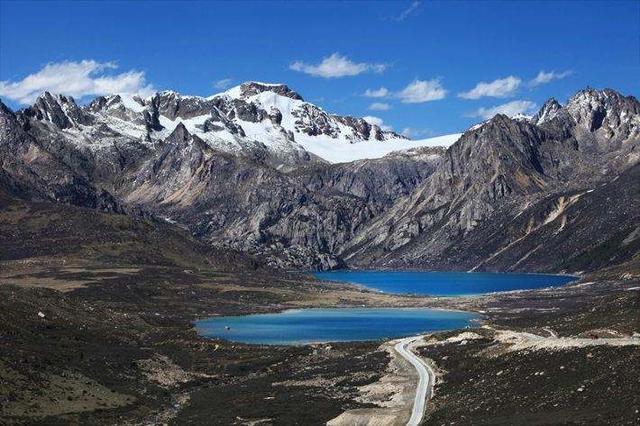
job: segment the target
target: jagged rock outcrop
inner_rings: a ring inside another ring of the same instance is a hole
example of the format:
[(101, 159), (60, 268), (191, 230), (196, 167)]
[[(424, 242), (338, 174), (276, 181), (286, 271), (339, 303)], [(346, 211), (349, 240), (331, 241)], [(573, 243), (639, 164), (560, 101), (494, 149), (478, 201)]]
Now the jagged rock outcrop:
[(631, 96), (626, 97), (610, 89), (599, 90), (587, 89), (579, 92), (570, 99), (564, 109), (575, 121), (580, 129), (585, 130), (604, 138), (626, 139), (630, 137), (637, 137), (640, 133), (640, 105), (637, 99)]
[(546, 101), (538, 112), (531, 118), (531, 122), (534, 124), (540, 125), (551, 120), (556, 117), (563, 107), (558, 102), (555, 98), (551, 98)]
[(295, 100), (304, 101), (301, 95), (294, 91), (284, 84), (271, 84), (255, 82), (248, 82), (240, 85), (238, 89), (240, 97), (245, 98), (249, 98), (255, 95), (266, 92), (274, 93), (281, 96), (290, 98)]
[(358, 197), (375, 206), (379, 206), (379, 210), (390, 206), (400, 198), (411, 194), (416, 187), (434, 171), (436, 166), (443, 158), (446, 150), (440, 146), (435, 148), (422, 148), (390, 154), (381, 159), (362, 160), (354, 162), (329, 165), (311, 166), (294, 171), (290, 174), (299, 178), (311, 192), (325, 191), (338, 192)]
[(60, 129), (66, 129), (81, 125), (90, 125), (93, 121), (92, 116), (81, 109), (76, 103), (72, 96), (54, 95), (48, 92), (44, 92), (44, 94), (38, 97), (33, 106), (28, 108), (23, 111), (23, 115), (42, 121), (50, 122)]

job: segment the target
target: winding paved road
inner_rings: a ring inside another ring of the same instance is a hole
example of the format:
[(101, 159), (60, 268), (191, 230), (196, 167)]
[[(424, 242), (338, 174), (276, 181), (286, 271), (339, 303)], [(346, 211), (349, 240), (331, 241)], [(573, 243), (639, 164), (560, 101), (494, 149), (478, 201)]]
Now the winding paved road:
[(405, 338), (399, 341), (394, 348), (400, 355), (411, 363), (417, 371), (419, 376), (412, 412), (409, 420), (406, 426), (418, 426), (422, 420), (426, 406), (427, 398), (432, 396), (435, 377), (435, 373), (426, 363), (406, 347), (418, 339), (422, 338), (422, 336), (414, 336)]

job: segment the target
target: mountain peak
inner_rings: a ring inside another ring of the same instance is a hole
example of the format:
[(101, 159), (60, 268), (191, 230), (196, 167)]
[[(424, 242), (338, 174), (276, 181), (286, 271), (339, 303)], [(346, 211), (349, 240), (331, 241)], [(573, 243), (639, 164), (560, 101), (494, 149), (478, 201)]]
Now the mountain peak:
[(489, 124), (499, 124), (503, 123), (510, 124), (512, 120), (510, 117), (505, 114), (501, 113), (499, 113), (495, 115), (494, 116), (486, 122)]
[(5, 115), (13, 115), (13, 111), (12, 111), (3, 103), (1, 99), (0, 100), (0, 117), (4, 116)]
[(75, 100), (72, 96), (66, 96), (61, 94), (53, 93), (48, 91), (44, 91), (43, 93), (36, 98), (35, 104), (46, 104), (53, 105), (53, 104), (64, 105), (65, 104), (77, 107)]
[(609, 88), (597, 89), (588, 86), (588, 87), (579, 91), (568, 100), (567, 106), (579, 104), (586, 104), (588, 103), (594, 106), (597, 104), (618, 104), (626, 101), (633, 100), (637, 103), (637, 100), (631, 96), (626, 97), (615, 90)]
[(168, 140), (170, 140), (178, 142), (183, 142), (188, 140), (191, 136), (191, 135), (182, 122), (180, 122), (171, 133), (167, 139)]
[(6, 136), (11, 134), (19, 125), (16, 118), (15, 114), (0, 100), (0, 136), (3, 136), (0, 139), (0, 143), (5, 142), (5, 139), (9, 140)]
[(531, 121), (535, 124), (542, 124), (551, 120), (556, 117), (562, 108), (561, 104), (553, 97), (548, 99), (537, 113), (533, 117)]
[(84, 113), (81, 108), (77, 105), (73, 97), (59, 94), (54, 94), (46, 91), (36, 99), (34, 105), (24, 110), (24, 114), (29, 117), (34, 117), (41, 120), (50, 122), (62, 129), (70, 128), (82, 124), (89, 124), (91, 121), (91, 117)]
[(231, 97), (245, 99), (259, 94), (265, 92), (271, 92), (275, 94), (297, 100), (303, 101), (304, 100), (301, 95), (289, 88), (286, 84), (276, 83), (266, 83), (253, 81), (249, 81), (243, 83), (228, 90), (224, 93)]
[[(640, 123), (638, 116), (640, 112), (640, 103), (634, 96), (625, 96), (612, 89), (594, 89), (589, 87), (576, 93), (567, 103), (565, 107), (567, 111), (580, 126), (591, 132), (604, 128), (606, 132), (618, 133), (622, 130), (622, 134), (626, 135), (635, 134)], [(625, 127), (624, 131), (621, 126)]]

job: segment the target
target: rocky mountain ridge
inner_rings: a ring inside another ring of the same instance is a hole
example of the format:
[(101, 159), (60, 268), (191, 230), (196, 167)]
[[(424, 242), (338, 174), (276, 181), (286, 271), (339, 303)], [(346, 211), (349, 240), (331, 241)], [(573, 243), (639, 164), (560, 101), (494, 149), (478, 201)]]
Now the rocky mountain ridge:
[(294, 168), (305, 162), (327, 161), (316, 154), (330, 153), (343, 145), (370, 144), (392, 141), (402, 150), (401, 142), (406, 138), (363, 119), (329, 114), (315, 105), (304, 101), (302, 97), (285, 85), (248, 82), (211, 97), (185, 96), (172, 91), (159, 92), (147, 98), (123, 94), (98, 97), (85, 107), (79, 107), (73, 98), (46, 92), (36, 100), (34, 105), (19, 112), (22, 123), (28, 123), (34, 120), (51, 125), (67, 132), (78, 144), (94, 151), (100, 151), (113, 144), (114, 138), (130, 139), (129, 145), (141, 144), (156, 145), (169, 135), (179, 124), (183, 124), (192, 134), (196, 134), (212, 148), (229, 153), (263, 157), (276, 167)]
[[(365, 265), (370, 263), (392, 267), (416, 267), (446, 264), (463, 270), (492, 264), (475, 253), (466, 253), (463, 258), (453, 254), (467, 241), (474, 240), (477, 229), (485, 227), (497, 232), (499, 224), (506, 218), (527, 217), (527, 212), (547, 197), (557, 195), (555, 201), (565, 209), (569, 191), (588, 193), (602, 183), (616, 178), (637, 163), (640, 140), (639, 103), (635, 98), (622, 96), (610, 90), (598, 91), (589, 89), (577, 93), (563, 108), (551, 99), (531, 121), (513, 120), (500, 114), (479, 127), (465, 133), (460, 140), (449, 149), (445, 158), (431, 176), (408, 197), (399, 201), (394, 207), (370, 223), (366, 229), (349, 243), (341, 255), (348, 262)], [(509, 251), (512, 244), (530, 233), (536, 222), (532, 217), (532, 222), (505, 239), (505, 245), (498, 250)], [(640, 194), (631, 192), (618, 202), (628, 205), (635, 202)], [(512, 269), (521, 263), (496, 264), (495, 269)], [(629, 210), (631, 222), (640, 225), (638, 215)], [(497, 253), (482, 253), (489, 258)], [(543, 224), (548, 225), (560, 216)], [(476, 264), (468, 259), (478, 259)], [(589, 212), (594, 217), (598, 212)]]
[[(162, 92), (146, 99), (119, 95), (99, 97), (85, 107), (78, 107), (72, 98), (45, 94), (30, 108), (14, 113), (2, 105), (0, 114), (2, 178), (17, 194), (113, 211), (151, 214), (189, 229), (194, 236), (216, 247), (228, 247), (255, 254), (273, 265), (286, 268), (378, 267), (519, 270), (559, 270), (581, 262), (552, 263), (541, 254), (539, 235), (545, 235), (545, 244), (560, 246), (569, 258), (585, 257), (595, 247), (561, 244), (569, 229), (573, 235), (589, 235), (590, 226), (599, 226), (598, 234), (614, 238), (612, 231), (621, 220), (630, 234), (640, 222), (632, 209), (624, 208), (624, 215), (594, 211), (599, 186), (607, 182), (624, 206), (634, 206), (640, 194), (620, 187), (640, 158), (640, 104), (635, 98), (622, 96), (615, 91), (588, 89), (579, 92), (563, 106), (551, 98), (532, 119), (513, 119), (500, 115), (469, 130), (448, 149), (423, 147), (366, 160), (331, 165), (308, 152), (301, 141), (331, 140), (333, 144), (386, 143), (399, 137), (361, 119), (333, 116), (310, 104), (285, 85), (247, 83), (210, 98), (184, 97), (174, 92)], [(579, 220), (581, 214), (595, 219), (588, 223)], [(270, 137), (268, 142), (258, 140), (260, 134)], [(560, 230), (549, 235), (546, 228)]]

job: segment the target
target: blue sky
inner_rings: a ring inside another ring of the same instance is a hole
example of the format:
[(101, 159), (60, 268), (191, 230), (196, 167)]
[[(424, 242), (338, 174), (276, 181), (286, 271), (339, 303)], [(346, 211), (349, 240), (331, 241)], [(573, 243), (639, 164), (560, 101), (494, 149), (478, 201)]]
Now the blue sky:
[[(0, 2), (0, 97), (14, 109), (33, 98), (32, 94), (46, 86), (87, 99), (110, 89), (175, 90), (186, 94), (209, 95), (220, 91), (219, 87), (248, 80), (286, 83), (305, 98), (334, 113), (378, 117), (397, 131), (406, 130), (415, 138), (460, 131), (496, 112), (532, 112), (552, 95), (562, 102), (586, 85), (598, 88), (609, 87), (637, 97), (640, 93), (640, 1), (497, 2), (401, 1), (387, 2), (112, 2)], [(363, 96), (367, 92), (383, 96), (375, 98)]]

